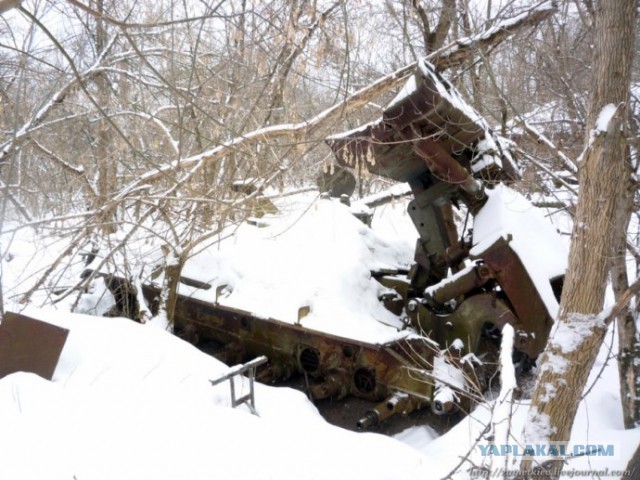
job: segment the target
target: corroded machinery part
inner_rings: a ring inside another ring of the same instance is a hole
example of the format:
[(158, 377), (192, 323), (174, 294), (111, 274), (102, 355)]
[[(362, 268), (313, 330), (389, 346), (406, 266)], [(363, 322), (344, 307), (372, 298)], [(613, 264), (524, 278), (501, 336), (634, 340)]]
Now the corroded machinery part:
[(310, 392), (312, 400), (320, 400), (329, 398), (338, 400), (343, 398), (348, 395), (350, 381), (348, 372), (343, 369), (335, 369), (327, 374), (317, 383), (312, 384), (310, 387)]
[(34, 373), (51, 381), (70, 330), (42, 321), (12, 312), (6, 312), (0, 325), (0, 379), (18, 371)]
[(356, 426), (360, 429), (367, 429), (379, 424), (394, 415), (400, 414), (407, 415), (417, 409), (422, 408), (423, 404), (418, 398), (409, 395), (403, 392), (396, 392), (370, 410), (366, 412), (365, 416), (358, 420)]
[(412, 325), (421, 332), (436, 341), (443, 348), (447, 348), (457, 342), (461, 342), (462, 347), (461, 354), (473, 353), (477, 355), (483, 330), (487, 324), (494, 325), (501, 329), (505, 323), (519, 323), (507, 304), (493, 293), (489, 292), (471, 296), (461, 302), (453, 312), (446, 314), (437, 314), (420, 300), (410, 300), (407, 309)]
[[(269, 382), (285, 379), (298, 372), (309, 378), (309, 392), (312, 399), (317, 400), (328, 398), (339, 399), (349, 395), (381, 403), (365, 415), (360, 423), (361, 428), (382, 422), (396, 414), (406, 414), (429, 405), (433, 398), (436, 384), (432, 374), (435, 355), (440, 354), (440, 345), (427, 338), (412, 335), (381, 345), (331, 335), (273, 319), (256, 316), (248, 312), (179, 295), (175, 313), (175, 326), (177, 331), (196, 331), (200, 341), (213, 340), (229, 347), (222, 352), (236, 363), (262, 355), (269, 355), (269, 364), (257, 372), (257, 379)], [(159, 288), (151, 285), (143, 285), (143, 295), (150, 304), (160, 292)]]
[[(433, 382), (428, 373), (432, 367), (432, 360), (438, 346), (426, 339), (410, 335), (384, 344), (373, 344), (329, 334), (269, 318), (259, 317), (245, 311), (179, 295), (174, 316), (176, 330), (181, 331), (188, 327), (197, 330), (200, 341), (212, 340), (221, 344), (235, 346), (235, 354), (247, 358), (265, 355), (269, 357), (269, 366), (264, 370), (258, 372), (257, 378), (270, 381), (286, 378), (295, 373), (301, 373), (310, 378), (309, 386), (312, 399), (339, 398), (349, 395), (372, 401), (381, 401), (397, 390), (409, 392), (419, 398), (431, 399), (433, 392)], [(143, 295), (150, 303), (159, 293), (159, 288), (149, 285), (143, 285)]]
[(435, 414), (440, 415), (448, 414), (454, 411), (459, 402), (459, 397), (452, 393), (450, 389), (439, 389), (435, 394), (433, 399), (431, 403), (431, 409)]
[(493, 272), (486, 266), (478, 262), (448, 278), (440, 283), (426, 289), (423, 296), (430, 304), (438, 305), (442, 305), (451, 300), (455, 299), (480, 288), (495, 276)]

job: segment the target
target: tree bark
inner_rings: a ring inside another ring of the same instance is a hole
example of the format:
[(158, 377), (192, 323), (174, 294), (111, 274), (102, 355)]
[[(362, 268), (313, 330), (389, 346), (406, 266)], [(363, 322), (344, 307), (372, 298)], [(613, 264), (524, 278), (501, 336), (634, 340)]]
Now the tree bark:
[[(559, 317), (541, 361), (541, 369), (533, 397), (528, 421), (524, 431), (524, 443), (551, 443), (568, 441), (584, 387), (606, 332), (606, 323), (601, 315), (610, 264), (609, 260), (615, 253), (615, 235), (614, 220), (618, 211), (624, 207), (624, 193), (620, 186), (626, 182), (625, 141), (622, 126), (626, 121), (625, 106), (628, 102), (632, 59), (636, 8), (635, 3), (627, 0), (607, 0), (600, 2), (596, 17), (596, 40), (594, 48), (594, 67), (585, 152), (579, 173), (580, 188), (569, 258), (569, 264), (561, 300)], [(534, 466), (532, 459), (524, 459), (521, 466), (530, 478), (559, 478), (563, 465), (562, 459), (546, 463), (544, 472), (533, 473)], [(611, 104), (618, 108), (608, 122), (604, 122), (603, 108)]]
[(629, 473), (628, 478), (636, 478), (637, 473), (640, 472), (640, 444), (627, 464), (625, 471)]
[[(618, 365), (621, 401), (625, 428), (634, 428), (640, 419), (639, 384), (635, 379), (640, 379), (640, 364), (637, 360), (640, 354), (638, 342), (638, 333), (636, 327), (634, 314), (628, 306), (617, 318), (618, 340)], [(612, 259), (610, 276), (616, 302), (629, 287), (626, 256), (627, 246), (627, 238), (626, 234), (633, 208), (633, 185), (630, 181), (621, 189), (624, 196), (624, 208), (617, 212), (614, 219), (615, 237), (615, 254)]]
[[(96, 220), (103, 233), (106, 235), (116, 232), (113, 210), (100, 210), (101, 206), (107, 203), (111, 196), (115, 178), (114, 167), (115, 162), (110, 157), (110, 148), (113, 149), (109, 128), (109, 124), (104, 118), (100, 118), (97, 124), (96, 154), (97, 168), (97, 183), (96, 187), (97, 195), (95, 199), (95, 209), (100, 212)], [(96, 79), (97, 99), (102, 108), (107, 108), (109, 93), (109, 80), (105, 72), (98, 74)], [(103, 54), (107, 44), (107, 33), (103, 18), (96, 18), (95, 44), (97, 57), (100, 58)], [(96, 9), (100, 14), (104, 14), (104, 0), (97, 0)]]

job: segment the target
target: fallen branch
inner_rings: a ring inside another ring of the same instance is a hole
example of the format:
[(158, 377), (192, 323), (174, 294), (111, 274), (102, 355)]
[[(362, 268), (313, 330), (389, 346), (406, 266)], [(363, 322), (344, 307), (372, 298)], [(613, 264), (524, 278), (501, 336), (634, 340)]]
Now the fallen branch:
[(453, 49), (448, 53), (439, 55), (431, 61), (439, 71), (455, 66), (459, 65), (465, 61), (475, 52), (481, 49), (495, 46), (503, 41), (507, 38), (525, 27), (534, 26), (547, 19), (557, 11), (557, 8), (552, 1), (547, 1), (525, 12), (510, 19), (500, 22), (482, 33), (455, 42), (457, 48)]

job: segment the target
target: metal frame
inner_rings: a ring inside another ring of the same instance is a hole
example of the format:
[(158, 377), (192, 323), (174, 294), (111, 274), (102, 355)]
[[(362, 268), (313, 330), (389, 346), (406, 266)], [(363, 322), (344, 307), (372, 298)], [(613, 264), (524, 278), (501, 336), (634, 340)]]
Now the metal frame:
[[(230, 368), (230, 369), (227, 373), (215, 380), (210, 380), (213, 387), (227, 380), (231, 381), (230, 382), (231, 401), (232, 409), (242, 404), (247, 404), (252, 414), (257, 415), (257, 412), (255, 408), (255, 397), (254, 392), (255, 372), (257, 367), (267, 362), (268, 361), (267, 357), (263, 355), (252, 360), (244, 364), (240, 364)], [(243, 374), (248, 371), (249, 385), (250, 386), (249, 393), (239, 398), (236, 398), (236, 392), (235, 388), (234, 377), (243, 375)]]

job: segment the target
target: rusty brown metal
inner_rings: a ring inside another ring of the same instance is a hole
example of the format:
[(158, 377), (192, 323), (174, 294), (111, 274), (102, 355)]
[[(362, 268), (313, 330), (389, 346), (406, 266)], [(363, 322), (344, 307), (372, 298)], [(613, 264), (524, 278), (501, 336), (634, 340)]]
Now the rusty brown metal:
[[(333, 335), (270, 318), (258, 317), (248, 312), (179, 295), (174, 316), (175, 327), (178, 332), (184, 330), (197, 331), (199, 341), (211, 340), (225, 344), (234, 351), (225, 360), (236, 363), (265, 354), (269, 359), (269, 366), (262, 374), (258, 372), (257, 378), (263, 380), (283, 380), (295, 373), (303, 374), (313, 380), (310, 389), (311, 398), (340, 398), (349, 395), (372, 401), (380, 401), (400, 390), (420, 402), (428, 404), (433, 394), (433, 380), (429, 374), (435, 349), (430, 341), (413, 336), (382, 344), (372, 344), (348, 338)], [(158, 287), (143, 285), (143, 295), (151, 303), (159, 293)]]
[(475, 258), (482, 258), (488, 268), (493, 271), (496, 279), (507, 298), (512, 308), (516, 318), (513, 322), (510, 322), (516, 331), (516, 341), (515, 348), (534, 358), (544, 350), (553, 321), (540, 295), (524, 265), (517, 254), (509, 245), (509, 240), (501, 237), (483, 252), (479, 253)]
[[(477, 117), (471, 118), (468, 111), (455, 104), (442, 93), (452, 87), (435, 72), (425, 73), (424, 69), (431, 69), (430, 65), (423, 65), (414, 75), (416, 87), (413, 91), (387, 108), (380, 119), (354, 131), (327, 139), (327, 143), (331, 148), (338, 163), (343, 166), (353, 168), (358, 164), (363, 165), (372, 173), (403, 182), (409, 182), (419, 177), (432, 176), (474, 192), (480, 185), (471, 182), (468, 167), (476, 152), (476, 146), (486, 133), (486, 128)], [(514, 173), (508, 170), (497, 172), (496, 179), (510, 179)]]
[(15, 313), (7, 312), (0, 326), (0, 378), (20, 371), (34, 373), (46, 379), (51, 380), (67, 338), (69, 331), (61, 327)]
[(396, 392), (391, 395), (385, 400), (366, 412), (363, 418), (357, 421), (356, 426), (360, 429), (366, 429), (379, 424), (394, 415), (400, 414), (407, 415), (417, 409), (422, 408), (423, 403), (414, 397), (402, 392)]
[[(404, 306), (413, 325), (444, 346), (456, 338), (466, 339), (469, 353), (478, 348), (486, 323), (500, 329), (508, 321), (516, 330), (516, 348), (534, 359), (543, 349), (552, 325), (552, 320), (531, 277), (515, 252), (502, 239), (476, 256), (470, 256), (471, 243), (458, 240), (448, 227), (452, 216), (445, 210), (457, 202), (463, 202), (474, 216), (486, 201), (484, 183), (513, 179), (515, 174), (503, 161), (503, 171), (494, 171), (495, 165), (475, 172), (470, 166), (478, 154), (478, 142), (491, 134), (483, 121), (461, 102), (454, 88), (427, 64), (421, 64), (414, 76), (415, 88), (384, 111), (382, 117), (363, 128), (327, 139), (338, 163), (347, 166), (363, 164), (374, 174), (409, 183), (415, 198), (409, 205), (409, 214), (419, 234), (415, 257), (416, 263), (408, 276), (410, 282), (407, 288), (396, 280), (379, 277), (386, 286), (393, 288), (404, 300)], [(449, 269), (455, 273), (466, 259), (482, 262), (468, 273), (451, 279)], [(399, 309), (398, 300), (389, 296), (383, 301), (396, 313)], [(495, 153), (506, 159), (503, 151)]]
[(478, 264), (466, 271), (461, 273), (453, 279), (442, 286), (434, 289), (428, 289), (423, 296), (430, 302), (437, 304), (443, 304), (448, 301), (466, 294), (481, 287), (494, 277), (493, 273), (486, 265)]

